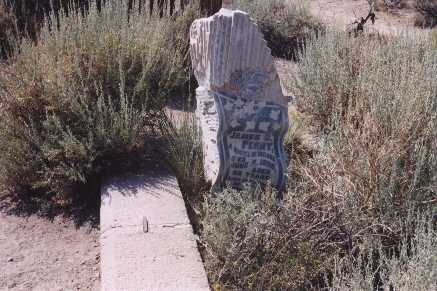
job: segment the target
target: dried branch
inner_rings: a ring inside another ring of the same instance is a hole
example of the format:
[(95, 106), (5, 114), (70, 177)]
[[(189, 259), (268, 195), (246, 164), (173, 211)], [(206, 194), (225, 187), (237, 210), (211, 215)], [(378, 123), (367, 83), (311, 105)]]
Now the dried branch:
[(371, 20), (372, 24), (374, 24), (376, 19), (376, 15), (374, 11), (374, 8), (375, 4), (374, 0), (368, 0), (369, 6), (369, 10), (368, 15), (364, 18), (363, 16), (359, 19), (357, 19), (352, 23), (348, 26), (355, 26), (351, 29), (348, 29), (349, 32), (353, 31), (355, 36), (355, 37), (359, 35), (358, 34), (363, 32), (364, 31), (364, 27), (368, 20)]

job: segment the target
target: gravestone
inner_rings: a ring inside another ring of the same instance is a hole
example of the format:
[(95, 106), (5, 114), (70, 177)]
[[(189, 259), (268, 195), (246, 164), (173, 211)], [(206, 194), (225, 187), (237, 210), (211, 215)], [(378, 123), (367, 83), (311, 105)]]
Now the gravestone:
[[(227, 185), (239, 189), (246, 183), (255, 183), (264, 186), (269, 182), (281, 192), (285, 186), (286, 158), (283, 148), (283, 139), (288, 127), (287, 98), (283, 95), (279, 79), (270, 50), (257, 26), (251, 20), (247, 13), (237, 10), (223, 8), (212, 17), (195, 20), (190, 30), (190, 50), (194, 72), (200, 87), (196, 88), (197, 104), (196, 114), (202, 131), (204, 156), (205, 174), (215, 188)], [(232, 1), (225, 0), (222, 7), (232, 7)]]

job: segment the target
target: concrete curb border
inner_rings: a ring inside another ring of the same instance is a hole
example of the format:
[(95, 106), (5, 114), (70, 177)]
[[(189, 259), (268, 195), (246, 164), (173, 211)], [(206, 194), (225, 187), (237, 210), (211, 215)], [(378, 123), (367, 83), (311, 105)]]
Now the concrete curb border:
[(132, 176), (124, 178), (116, 178), (108, 181), (102, 189), (100, 217), (101, 231), (101, 285), (103, 291), (142, 290), (182, 290), (203, 291), (210, 290), (208, 282), (182, 196), (175, 177), (168, 174), (154, 174), (147, 176)]

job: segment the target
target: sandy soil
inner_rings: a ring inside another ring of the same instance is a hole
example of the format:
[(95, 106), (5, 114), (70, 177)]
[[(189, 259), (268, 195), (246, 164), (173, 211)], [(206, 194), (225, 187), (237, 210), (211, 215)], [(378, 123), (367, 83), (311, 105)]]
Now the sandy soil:
[[(357, 19), (361, 17), (366, 17), (369, 11), (369, 5), (367, 0), (310, 0), (308, 5), (312, 14), (328, 25), (334, 25), (336, 28), (346, 30), (347, 27)], [(414, 27), (414, 23), (415, 11), (411, 8), (405, 8), (401, 9), (396, 9), (388, 11), (375, 11), (376, 17), (376, 21), (373, 26), (370, 22), (366, 25), (366, 29), (383, 33), (393, 33), (409, 29), (420, 31), (421, 30)], [(289, 0), (293, 2), (297, 0)]]
[(99, 233), (98, 229), (85, 226), (77, 228), (71, 219), (64, 219), (57, 216), (52, 221), (32, 215), (27, 217), (20, 217), (8, 215), (0, 212), (0, 290), (39, 290), (43, 291), (68, 290), (100, 290), (100, 258)]

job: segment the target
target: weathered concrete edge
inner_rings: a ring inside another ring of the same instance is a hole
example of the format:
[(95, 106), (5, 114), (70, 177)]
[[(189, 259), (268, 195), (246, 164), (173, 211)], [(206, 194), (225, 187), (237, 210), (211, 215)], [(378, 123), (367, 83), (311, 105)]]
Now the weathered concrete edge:
[(112, 179), (106, 182), (102, 190), (102, 202), (100, 214), (101, 234), (101, 286), (103, 291), (140, 290), (210, 290), (205, 270), (198, 250), (194, 233), (188, 218), (187, 211), (175, 177), (168, 174), (151, 174), (146, 176), (134, 176)]

